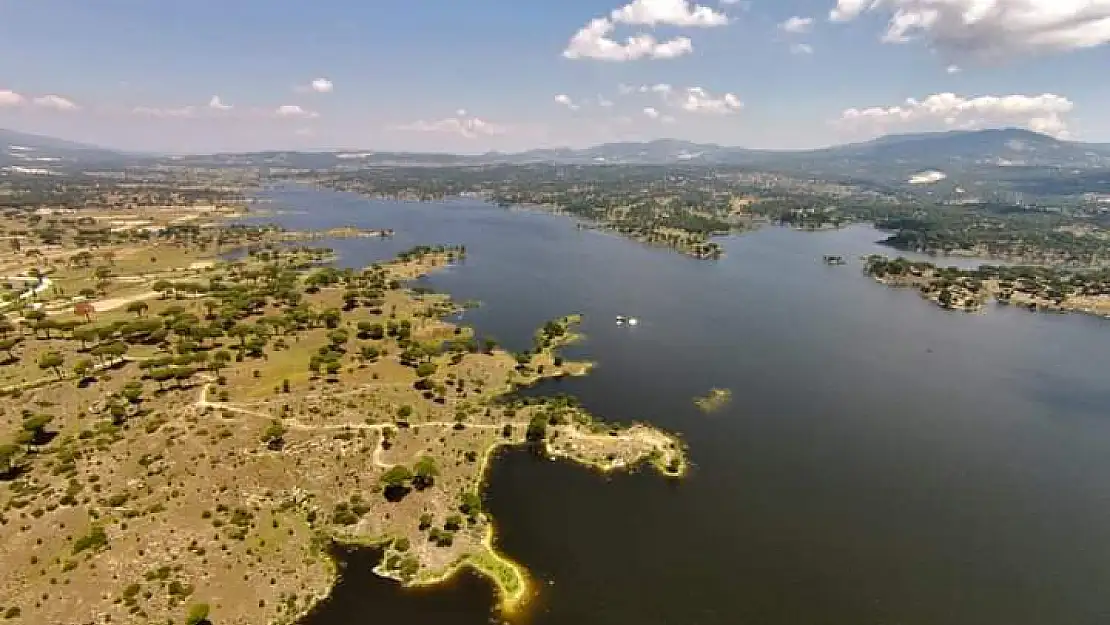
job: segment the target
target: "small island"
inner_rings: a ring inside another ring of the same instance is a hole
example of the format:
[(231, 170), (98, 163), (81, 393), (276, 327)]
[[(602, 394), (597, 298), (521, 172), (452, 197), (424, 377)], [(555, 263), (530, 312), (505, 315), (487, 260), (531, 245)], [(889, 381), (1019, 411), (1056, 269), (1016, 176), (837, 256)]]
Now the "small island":
[(731, 401), (732, 393), (731, 389), (713, 388), (706, 396), (695, 398), (694, 401), (695, 405), (704, 412), (708, 413), (715, 412), (721, 409)]

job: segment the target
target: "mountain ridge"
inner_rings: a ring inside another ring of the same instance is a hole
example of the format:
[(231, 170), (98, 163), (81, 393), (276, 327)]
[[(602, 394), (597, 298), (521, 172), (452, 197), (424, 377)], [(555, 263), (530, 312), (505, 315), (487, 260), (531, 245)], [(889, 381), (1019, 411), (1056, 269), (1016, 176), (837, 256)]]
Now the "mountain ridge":
[(874, 168), (902, 175), (928, 169), (1022, 166), (1089, 168), (1110, 167), (1110, 145), (1069, 141), (1019, 128), (888, 134), (871, 140), (812, 149), (794, 150), (757, 149), (672, 139), (660, 139), (638, 142), (611, 142), (583, 148), (540, 148), (516, 152), (491, 152), (477, 156), (446, 153), (363, 150), (334, 150), (316, 151), (274, 150), (169, 156), (141, 155), (43, 136), (0, 129), (0, 166), (26, 159), (26, 150), (12, 148), (28, 148), (75, 162), (109, 159), (159, 160), (201, 166), (254, 166), (316, 169), (355, 169), (365, 166), (453, 166), (507, 164), (624, 165), (663, 165), (676, 164), (753, 167), (832, 176), (857, 176)]

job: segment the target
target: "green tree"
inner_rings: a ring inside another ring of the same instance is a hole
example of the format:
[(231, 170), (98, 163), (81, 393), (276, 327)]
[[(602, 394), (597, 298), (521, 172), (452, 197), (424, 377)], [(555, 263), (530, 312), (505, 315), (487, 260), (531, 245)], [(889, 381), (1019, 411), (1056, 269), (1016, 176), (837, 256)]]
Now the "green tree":
[(263, 433), (262, 437), (262, 441), (268, 445), (271, 449), (279, 449), (283, 446), (286, 429), (280, 420), (272, 420)]
[(419, 364), (416, 368), (416, 375), (421, 378), (426, 378), (436, 373), (437, 367), (434, 363), (425, 362)]
[(18, 472), (22, 465), (21, 462), (23, 451), (19, 445), (8, 443), (0, 444), (0, 479), (8, 479)]
[(74, 364), (73, 369), (74, 372), (80, 379), (84, 379), (93, 369), (93, 362), (89, 359), (85, 358), (80, 360)]
[(46, 428), (53, 420), (53, 416), (45, 414), (35, 414), (26, 417), (23, 421), (22, 426), (25, 442), (36, 445), (40, 444), (47, 439), (47, 433)]
[(480, 496), (476, 493), (472, 491), (468, 491), (463, 493), (459, 510), (470, 517), (475, 517), (482, 512), (482, 502)]
[(142, 383), (134, 380), (127, 383), (120, 391), (120, 395), (132, 404), (137, 404), (141, 402), (141, 397), (143, 389)]
[(333, 329), (337, 328), (342, 318), (341, 310), (331, 308), (324, 311), (320, 314), (320, 319), (328, 329)]
[(382, 484), (388, 488), (402, 488), (407, 486), (414, 476), (409, 469), (401, 465), (396, 465), (387, 470), (380, 478)]
[(143, 301), (133, 301), (126, 308), (127, 312), (135, 314), (139, 317), (143, 317), (149, 308), (149, 305)]
[(59, 352), (53, 351), (48, 351), (41, 356), (38, 363), (39, 368), (44, 370), (49, 369), (53, 370), (58, 377), (61, 378), (61, 368), (64, 363), (64, 357)]
[(17, 336), (15, 337), (7, 338), (0, 340), (0, 349), (8, 354), (8, 359), (14, 362), (15, 356), (12, 350), (23, 341), (23, 337)]
[(422, 456), (414, 466), (412, 479), (414, 487), (418, 490), (422, 490), (431, 487), (434, 483), (435, 479), (439, 474), (438, 468), (433, 458), (429, 456)]

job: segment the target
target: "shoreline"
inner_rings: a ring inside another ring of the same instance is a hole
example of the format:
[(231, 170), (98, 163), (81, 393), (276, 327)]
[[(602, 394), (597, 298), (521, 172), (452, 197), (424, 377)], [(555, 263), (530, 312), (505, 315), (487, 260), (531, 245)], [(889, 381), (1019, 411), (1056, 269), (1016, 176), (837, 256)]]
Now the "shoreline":
[[(451, 581), (462, 569), (467, 568), (490, 581), (496, 591), (495, 608), (501, 614), (510, 617), (520, 612), (538, 591), (526, 567), (496, 548), (496, 518), (484, 510), (479, 515), (485, 526), (479, 548), (465, 553), (442, 569), (422, 572), (410, 578), (385, 565), (389, 557), (404, 555), (392, 547), (401, 537), (391, 534), (357, 537), (332, 533), (328, 537), (330, 544), (350, 548), (368, 547), (381, 549), (381, 557), (372, 572), (377, 576), (397, 582), (401, 588), (430, 588)], [(603, 461), (591, 459), (584, 450), (576, 455), (573, 450), (561, 449), (546, 437), (541, 448), (545, 457), (570, 463), (605, 474), (617, 471), (630, 471), (647, 464), (667, 478), (680, 479), (687, 475), (689, 468), (686, 447), (677, 436), (641, 423), (610, 428), (616, 435), (592, 433), (588, 427), (604, 425), (579, 408), (575, 412), (589, 418), (586, 424), (573, 422), (552, 427), (553, 431), (573, 441), (601, 439), (608, 445), (617, 444), (642, 445), (630, 462), (619, 458)], [(543, 371), (515, 372), (495, 396), (501, 397), (520, 389), (534, 386), (544, 380), (588, 375), (594, 362), (567, 361), (555, 366), (558, 349), (585, 339), (584, 335), (572, 330), (583, 318), (578, 314), (571, 314), (550, 322), (547, 327), (559, 328), (557, 336), (544, 335), (544, 328), (537, 330), (536, 345), (528, 365), (539, 364)], [(484, 491), (488, 473), (497, 454), (504, 448), (525, 448), (536, 443), (518, 440), (496, 439), (486, 446), (480, 457), (480, 464), (466, 488), (480, 496)], [(321, 601), (325, 601), (339, 581), (336, 577), (325, 595), (300, 614), (295, 622), (300, 622)], [(409, 279), (416, 279), (446, 266), (433, 262), (432, 266), (421, 266)], [(497, 347), (492, 354), (511, 357), (511, 353)], [(454, 303), (450, 294), (437, 294), (448, 304)], [(442, 319), (447, 328), (467, 328)], [(527, 426), (527, 421), (519, 421), (514, 426)], [(422, 428), (422, 423), (412, 423), (411, 428)], [(670, 452), (664, 451), (659, 447), (670, 447)]]

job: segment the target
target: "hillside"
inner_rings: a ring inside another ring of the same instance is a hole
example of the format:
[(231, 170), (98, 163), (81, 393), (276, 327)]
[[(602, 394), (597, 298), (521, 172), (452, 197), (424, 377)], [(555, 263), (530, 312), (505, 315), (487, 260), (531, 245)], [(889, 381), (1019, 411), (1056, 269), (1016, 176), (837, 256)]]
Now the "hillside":
[[(640, 142), (609, 143), (581, 149), (563, 148), (529, 150), (517, 153), (492, 152), (480, 155), (362, 151), (332, 151), (314, 152), (280, 151), (182, 156), (171, 158), (173, 163), (202, 166), (252, 166), (305, 169), (357, 169), (368, 166), (452, 166), (531, 163), (655, 165), (682, 164), (716, 166), (739, 166), (826, 178), (901, 184), (922, 171), (941, 171), (947, 176), (974, 171), (976, 179), (997, 177), (999, 168), (1063, 168), (1089, 170), (1110, 167), (1110, 145), (1066, 141), (1022, 129), (985, 130), (889, 135), (869, 141), (811, 150), (757, 150), (669, 139)], [(53, 138), (0, 130), (0, 166), (36, 167), (35, 163), (84, 163), (125, 158), (121, 152)]]

